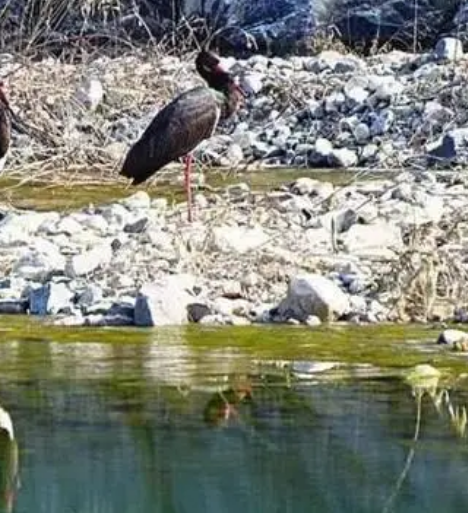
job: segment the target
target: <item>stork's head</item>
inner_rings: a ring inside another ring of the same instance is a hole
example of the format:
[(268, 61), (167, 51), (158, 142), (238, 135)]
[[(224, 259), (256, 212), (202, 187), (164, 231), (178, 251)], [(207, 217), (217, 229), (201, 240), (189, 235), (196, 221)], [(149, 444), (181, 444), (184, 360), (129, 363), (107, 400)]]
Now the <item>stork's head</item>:
[(227, 72), (221, 64), (221, 61), (218, 55), (213, 52), (206, 49), (202, 49), (198, 54), (195, 62), (197, 71), (202, 77), (206, 79), (206, 78), (216, 74), (227, 74)]
[(208, 84), (213, 88), (221, 91), (226, 90), (233, 89), (240, 94), (240, 96), (245, 97), (246, 95), (240, 86), (238, 80), (235, 80), (231, 73), (229, 73), (221, 63), (221, 60), (218, 55), (211, 51), (203, 48), (198, 54), (195, 62), (197, 71)]

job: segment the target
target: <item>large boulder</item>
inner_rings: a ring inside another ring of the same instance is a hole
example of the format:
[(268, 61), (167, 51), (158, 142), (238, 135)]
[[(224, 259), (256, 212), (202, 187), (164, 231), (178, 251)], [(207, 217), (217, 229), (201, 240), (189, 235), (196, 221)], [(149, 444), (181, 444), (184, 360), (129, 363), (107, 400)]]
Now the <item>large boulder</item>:
[(187, 308), (189, 303), (193, 303), (193, 297), (190, 292), (194, 285), (194, 278), (190, 275), (181, 274), (177, 275), (168, 276), (154, 283), (149, 283), (142, 286), (136, 299), (134, 313), (134, 321), (136, 326), (151, 326), (180, 325), (188, 323), (188, 313)]
[(290, 319), (294, 319), (304, 322), (311, 316), (316, 316), (322, 321), (332, 321), (344, 315), (349, 312), (350, 306), (348, 297), (339, 287), (336, 283), (329, 279), (318, 274), (305, 274), (297, 276), (291, 280), (286, 298), (278, 305), (277, 310), (278, 315), (285, 320)]

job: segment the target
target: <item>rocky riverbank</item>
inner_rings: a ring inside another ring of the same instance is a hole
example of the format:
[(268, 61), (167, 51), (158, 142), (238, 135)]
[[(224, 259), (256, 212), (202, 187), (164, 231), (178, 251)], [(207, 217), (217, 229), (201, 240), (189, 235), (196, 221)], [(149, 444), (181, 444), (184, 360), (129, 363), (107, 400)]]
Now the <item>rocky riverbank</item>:
[(68, 213), (17, 211), (4, 207), (0, 224), (0, 313), (27, 313), (53, 316), (54, 322), (64, 325), (158, 325), (197, 322), (208, 324), (237, 324), (281, 322), (317, 325), (324, 321), (375, 322), (439, 319), (465, 321), (467, 280), (466, 245), (467, 224), (463, 214), (468, 206), (468, 180), (463, 174), (439, 175), (426, 171), (400, 174), (393, 179), (366, 181), (339, 187), (305, 177), (271, 192), (252, 192), (246, 184), (238, 184), (221, 191), (196, 195), (196, 222), (186, 223), (186, 204), (171, 206), (162, 198), (152, 200), (142, 190), (120, 201)]
[[(330, 319), (354, 322), (376, 322), (438, 319), (466, 321), (467, 294), (466, 237), (467, 179), (464, 173), (452, 169), (468, 164), (466, 89), (468, 67), (459, 40), (443, 39), (431, 53), (417, 55), (396, 52), (364, 58), (327, 51), (317, 56), (268, 59), (257, 55), (245, 61), (225, 60), (252, 93), (236, 119), (220, 127), (219, 134), (201, 146), (196, 154), (205, 172), (207, 164), (235, 166), (360, 167), (363, 171), (408, 168), (393, 179), (359, 181), (344, 187), (304, 178), (270, 192), (254, 192), (244, 183), (197, 197), (197, 223), (187, 224), (183, 205), (169, 205), (165, 199), (151, 199), (142, 191), (121, 201), (66, 214), (16, 211), (3, 206), (0, 227), (0, 312), (54, 316), (54, 322), (71, 325), (158, 325), (190, 322), (243, 324), (262, 321), (316, 324)], [(25, 64), (3, 55), (2, 74), (13, 72), (9, 77), (12, 106), (27, 125), (14, 127), (13, 148), (4, 171), (26, 177), (81, 179), (81, 172), (95, 180), (112, 179), (121, 157), (159, 108), (175, 94), (200, 82), (194, 72), (192, 59), (135, 54), (114, 59), (101, 57), (82, 65), (64, 64), (53, 59)], [(437, 168), (452, 168), (450, 174)]]
[[(200, 146), (197, 156), (205, 164), (243, 167), (247, 165), (260, 166), (370, 168), (381, 169), (467, 166), (468, 158), (465, 143), (466, 138), (468, 65), (459, 40), (446, 38), (439, 41), (433, 52), (422, 54), (392, 52), (365, 58), (329, 51), (317, 55), (284, 59), (256, 55), (246, 60), (226, 59), (226, 63), (252, 93), (237, 118), (225, 123), (215, 137)], [(14, 173), (39, 171), (43, 174), (76, 171), (111, 174), (131, 143), (139, 136), (159, 108), (176, 94), (201, 82), (195, 74), (192, 57), (185, 59), (136, 53), (114, 59), (100, 57), (81, 65), (65, 64), (52, 58), (26, 64), (6, 55), (0, 56), (2, 75), (15, 71), (9, 78), (12, 107), (29, 126), (14, 130), (13, 151), (5, 167)]]

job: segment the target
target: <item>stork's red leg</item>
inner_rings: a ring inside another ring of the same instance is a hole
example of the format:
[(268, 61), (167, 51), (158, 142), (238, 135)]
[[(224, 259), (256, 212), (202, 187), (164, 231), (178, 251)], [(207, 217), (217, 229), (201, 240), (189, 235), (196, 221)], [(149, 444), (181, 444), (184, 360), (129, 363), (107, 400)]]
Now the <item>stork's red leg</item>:
[(184, 157), (185, 166), (184, 173), (184, 183), (186, 195), (188, 212), (188, 222), (192, 222), (193, 218), (192, 213), (192, 200), (191, 177), (191, 169), (193, 157), (191, 152)]

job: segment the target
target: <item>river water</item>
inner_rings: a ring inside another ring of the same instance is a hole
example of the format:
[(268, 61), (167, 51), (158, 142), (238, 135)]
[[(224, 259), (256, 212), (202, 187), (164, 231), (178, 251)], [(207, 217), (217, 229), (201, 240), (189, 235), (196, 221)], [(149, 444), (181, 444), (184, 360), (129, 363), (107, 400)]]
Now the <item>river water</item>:
[(431, 352), (395, 349), (387, 333), (378, 346), (387, 348), (386, 354), (376, 352), (375, 361), (390, 362), (389, 353), (395, 354), (394, 364), (376, 365), (362, 348), (371, 346), (369, 333), (353, 346), (354, 364), (343, 350), (343, 331), (335, 341), (335, 348), (325, 345), (323, 337), (303, 329), (163, 330), (88, 330), (51, 333), (32, 324), (28, 329), (5, 330), (0, 345), (0, 403), (13, 421), (13, 437), (0, 431), (0, 478), (2, 511), (45, 513), (81, 512), (86, 513), (205, 513), (416, 512), (463, 512), (468, 504), (468, 451), (463, 429), (457, 429), (455, 409), (467, 404), (468, 394), (462, 373), (445, 393), (438, 382), (430, 384), (419, 397), (404, 377), (408, 370), (400, 358), (402, 354), (411, 364), (435, 359)]

